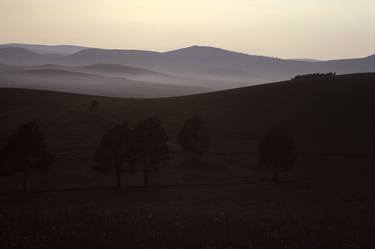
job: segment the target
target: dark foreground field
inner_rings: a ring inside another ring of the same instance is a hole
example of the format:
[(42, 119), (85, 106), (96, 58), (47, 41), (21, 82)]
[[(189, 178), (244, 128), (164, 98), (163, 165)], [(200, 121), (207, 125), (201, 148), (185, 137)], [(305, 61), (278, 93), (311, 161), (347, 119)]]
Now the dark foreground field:
[(1, 195), (0, 226), (0, 248), (7, 248), (332, 248), (373, 248), (375, 241), (375, 189), (362, 189), (326, 187), (290, 182), (277, 185), (259, 182), (253, 184), (165, 187), (156, 187), (148, 189), (138, 188), (131, 188), (119, 190), (107, 189), (35, 193), (25, 195), (21, 194)]
[[(235, 248), (374, 248), (375, 242), (375, 121), (375, 74), (357, 74), (324, 79), (311, 79), (286, 82), (185, 97), (157, 99), (122, 99), (18, 89), (0, 89), (0, 147), (5, 144), (8, 135), (23, 123), (34, 119), (39, 123), (51, 151), (56, 157), (49, 174), (32, 173), (28, 182), (29, 193), (21, 195), (21, 173), (0, 179), (0, 248)], [(92, 170), (94, 151), (102, 136), (113, 126), (126, 120), (131, 128), (147, 116), (159, 117), (168, 133), (172, 159), (150, 178), (151, 188), (142, 189), (142, 174), (126, 175), (122, 190), (114, 190), (114, 175), (102, 175)], [(280, 183), (272, 184), (268, 172), (257, 169), (257, 146), (261, 138), (272, 128), (279, 125), (287, 126), (296, 143), (297, 159), (293, 170), (280, 174)], [(177, 143), (177, 133), (186, 119), (198, 113), (204, 118), (213, 145), (198, 168), (187, 163)], [(88, 105), (94, 98), (100, 103), (97, 113), (88, 112)]]

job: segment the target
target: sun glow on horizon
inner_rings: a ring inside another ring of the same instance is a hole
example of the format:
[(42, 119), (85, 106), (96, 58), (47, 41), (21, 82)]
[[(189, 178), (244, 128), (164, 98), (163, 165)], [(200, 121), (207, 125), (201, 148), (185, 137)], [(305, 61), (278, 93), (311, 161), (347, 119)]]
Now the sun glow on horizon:
[(247, 53), (287, 58), (309, 58), (326, 59), (360, 57), (375, 53), (375, 4), (373, 0), (310, 0), (286, 0), (282, 1), (270, 0), (192, 0), (188, 1), (178, 0), (129, 0), (125, 1), (115, 0), (67, 0), (63, 1), (51, 0), (0, 0), (0, 43), (10, 43), (14, 42), (48, 44), (71, 44), (107, 48), (127, 48), (163, 51), (194, 45), (208, 45)]

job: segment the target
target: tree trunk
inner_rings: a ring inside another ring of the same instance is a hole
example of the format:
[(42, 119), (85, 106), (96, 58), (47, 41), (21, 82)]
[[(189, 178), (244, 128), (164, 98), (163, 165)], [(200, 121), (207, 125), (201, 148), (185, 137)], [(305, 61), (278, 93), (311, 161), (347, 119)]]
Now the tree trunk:
[(273, 182), (276, 183), (278, 182), (278, 169), (276, 165), (274, 165), (273, 168)]
[(117, 188), (121, 188), (122, 180), (122, 174), (125, 172), (122, 172), (122, 167), (121, 163), (119, 164), (117, 164), (116, 167), (116, 186)]
[(192, 166), (197, 167), (198, 169), (199, 165), (199, 160), (198, 156), (197, 156), (193, 154), (191, 156), (191, 162)]
[(116, 186), (117, 188), (121, 188), (121, 174), (118, 172), (116, 172)]
[(148, 169), (144, 169), (143, 171), (144, 177), (144, 187), (149, 187), (149, 171)]
[(28, 166), (25, 166), (23, 174), (22, 185), (22, 190), (25, 194), (27, 191), (27, 186), (28, 170), (29, 172)]

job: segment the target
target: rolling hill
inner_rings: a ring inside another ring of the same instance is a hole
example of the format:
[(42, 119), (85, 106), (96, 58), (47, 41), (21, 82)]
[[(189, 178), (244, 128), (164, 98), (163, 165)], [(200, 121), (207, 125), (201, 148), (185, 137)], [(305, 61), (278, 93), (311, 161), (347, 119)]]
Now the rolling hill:
[(97, 63), (113, 63), (133, 66), (150, 69), (169, 74), (190, 78), (205, 79), (230, 82), (236, 82), (238, 86), (243, 86), (274, 81), (286, 80), (298, 74), (335, 71), (339, 74), (366, 72), (375, 72), (374, 57), (355, 59), (310, 62), (302, 61), (285, 60), (276, 58), (261, 56), (257, 56), (234, 52), (218, 48), (197, 46), (190, 47), (162, 53), (144, 51), (128, 50), (109, 50), (87, 49), (66, 57), (64, 63), (73, 64), (77, 63), (81, 64), (85, 64), (89, 61)]
[(87, 47), (78, 46), (66, 45), (41, 45), (31, 44), (13, 43), (9, 43), (11, 44), (6, 44), (0, 45), (0, 48), (23, 48), (32, 52), (40, 54), (47, 54), (59, 56), (68, 55), (76, 53), (84, 49), (87, 49)]
[[(228, 88), (231, 86), (229, 83), (206, 80), (193, 79), (178, 77), (144, 69), (116, 64), (95, 64), (87, 66), (65, 66), (53, 64), (48, 64), (37, 66), (20, 66), (4, 64), (0, 64), (0, 87), (19, 87), (33, 89), (38, 89), (51, 90), (75, 93), (82, 93), (116, 97), (133, 97), (140, 98), (176, 96), (200, 93)], [(26, 72), (35, 72), (31, 73), (26, 75)], [(50, 73), (55, 72), (55, 74)]]
[[(93, 65), (77, 67), (65, 67), (64, 71), (65, 70), (82, 72), (109, 77), (117, 77), (124, 78), (132, 80), (140, 81), (152, 83), (165, 84), (176, 86), (189, 86), (193, 88), (204, 88), (212, 90), (216, 90), (230, 87), (230, 84), (223, 82), (221, 82), (206, 80), (185, 78), (179, 77), (145, 69), (128, 66), (117, 64), (93, 64)], [(191, 92), (191, 94), (198, 93), (196, 92)]]
[[(253, 145), (244, 148), (242, 144), (255, 142), (274, 126), (287, 126), (296, 138), (300, 145), (299, 150), (307, 152), (345, 152), (345, 146), (352, 152), (357, 152), (353, 148), (357, 146), (368, 146), (375, 141), (374, 117), (373, 113), (375, 86), (374, 82), (375, 74), (355, 74), (332, 77), (332, 79), (308, 79), (296, 81), (290, 81), (195, 95), (169, 98), (141, 99), (112, 98), (73, 94), (16, 89), (1, 89), (1, 104), (2, 128), (8, 130), (36, 116), (42, 123), (46, 122), (52, 124), (60, 121), (53, 118), (58, 112), (61, 116), (67, 115), (63, 122), (73, 122), (68, 126), (75, 130), (82, 125), (93, 124), (98, 120), (109, 127), (115, 122), (121, 122), (126, 119), (133, 125), (137, 121), (149, 115), (157, 116), (163, 120), (172, 137), (176, 135), (177, 130), (186, 118), (196, 113), (202, 115), (205, 119), (209, 130), (215, 140), (215, 148), (221, 151), (233, 150), (244, 151), (257, 151)], [(98, 115), (85, 112), (93, 97), (99, 101), (101, 110)], [(81, 123), (77, 123), (68, 116), (72, 114), (78, 115)], [(101, 135), (104, 131), (94, 131), (89, 137), (96, 137)], [(56, 130), (52, 130), (49, 134), (56, 135), (61, 134)], [(24, 116), (15, 116), (13, 113), (25, 112)], [(60, 129), (59, 125), (56, 123), (49, 128)], [(63, 73), (58, 71), (50, 71), (51, 75)], [(37, 74), (40, 72), (32, 71), (25, 74)], [(232, 141), (237, 146), (221, 147), (232, 145)], [(66, 127), (68, 133), (70, 128)], [(9, 122), (9, 126), (4, 125)]]
[(4, 48), (0, 48), (0, 63), (4, 64), (17, 65), (33, 65), (44, 64), (50, 60), (53, 60), (53, 57), (45, 55), (38, 54), (30, 51), (26, 49), (18, 47), (6, 47)]
[[(242, 179), (256, 179), (258, 173), (248, 170), (256, 168), (256, 157), (258, 141), (273, 127), (286, 126), (295, 139), (298, 154), (296, 179), (317, 182), (334, 182), (346, 185), (350, 183), (367, 184), (373, 181), (374, 172), (373, 167), (375, 136), (375, 117), (373, 108), (375, 104), (375, 74), (355, 74), (324, 78), (314, 78), (289, 81), (188, 96), (150, 99), (114, 98), (36, 90), (0, 88), (0, 147), (4, 145), (8, 135), (23, 123), (34, 119), (41, 125), (51, 150), (56, 156), (53, 172), (49, 174), (48, 180), (42, 176), (35, 176), (31, 181), (32, 186), (43, 189), (53, 186), (67, 187), (78, 186), (95, 186), (114, 181), (111, 176), (104, 178), (91, 170), (93, 153), (100, 139), (113, 125), (127, 121), (132, 128), (140, 120), (148, 116), (155, 116), (161, 119), (168, 133), (172, 154), (169, 166), (154, 180), (162, 184), (176, 184), (198, 182), (215, 182), (238, 181)], [(195, 172), (184, 161), (177, 143), (177, 133), (185, 119), (194, 114), (199, 114), (204, 117), (206, 127), (212, 140), (212, 146), (204, 161), (207, 165)], [(89, 103), (94, 99), (99, 102), (99, 110), (96, 114), (88, 112)], [(138, 175), (127, 179), (128, 184), (139, 184)], [(18, 180), (8, 178), (9, 186), (18, 185)], [(57, 70), (49, 74), (61, 74)], [(38, 74), (33, 71), (26, 74)]]
[[(159, 77), (142, 78), (137, 80), (150, 82), (181, 85), (181, 78), (183, 85), (200, 86), (216, 90), (221, 90), (289, 79), (299, 74), (335, 72), (341, 74), (375, 72), (375, 55), (363, 58), (323, 61), (289, 60), (263, 56), (257, 56), (225, 50), (219, 48), (200, 46), (191, 47), (165, 52), (156, 52), (140, 50), (115, 50), (91, 48), (81, 50), (73, 54), (62, 56), (41, 55), (21, 48), (0, 48), (0, 63), (18, 65), (31, 65), (56, 64), (61, 66), (76, 67), (87, 67), (86, 70), (94, 70), (107, 76), (117, 76), (123, 74), (122, 66), (139, 68), (157, 73)], [(162, 78), (159, 74), (172, 76), (177, 78)], [(102, 65), (112, 65), (105, 69)]]
[(106, 96), (139, 98), (162, 97), (185, 95), (210, 91), (202, 87), (185, 86), (181, 85), (177, 86), (173, 85), (144, 82), (117, 77), (108, 77), (101, 75), (91, 74), (89, 70), (64, 70), (64, 67), (49, 66), (37, 67), (16, 67), (0, 65), (0, 87), (37, 89), (66, 92), (88, 94)]

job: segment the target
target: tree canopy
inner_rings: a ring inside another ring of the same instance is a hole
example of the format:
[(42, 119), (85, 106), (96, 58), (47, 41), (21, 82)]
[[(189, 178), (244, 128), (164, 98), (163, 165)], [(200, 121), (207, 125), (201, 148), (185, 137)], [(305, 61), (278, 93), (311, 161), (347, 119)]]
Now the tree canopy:
[(188, 119), (187, 119), (178, 134), (178, 141), (183, 151), (189, 155), (191, 159), (193, 164), (199, 164), (199, 157), (206, 153), (210, 146), (211, 142), (207, 132), (204, 126), (204, 122), (202, 117), (198, 115), (195, 115)]
[(155, 171), (161, 163), (166, 162), (169, 158), (168, 137), (166, 132), (162, 126), (161, 121), (154, 117), (149, 117), (138, 123), (134, 131), (133, 150), (134, 156), (134, 160), (138, 167), (144, 174), (144, 185), (147, 186), (149, 185), (148, 175), (151, 170)]
[(97, 100), (95, 99), (93, 100), (92, 100), (89, 106), (89, 112), (97, 112), (99, 108), (99, 104)]
[(26, 192), (26, 182), (30, 171), (33, 170), (41, 172), (47, 172), (53, 161), (54, 156), (47, 150), (48, 148), (47, 144), (44, 139), (43, 134), (39, 127), (35, 121), (31, 121), (22, 125), (20, 128), (10, 135), (7, 145), (3, 149), (1, 154), (4, 167), (6, 167), (1, 171), (10, 174), (17, 171), (23, 171), (23, 191)]
[(96, 150), (95, 155), (95, 159), (96, 163), (93, 168), (97, 171), (104, 174), (111, 173), (115, 172), (116, 178), (116, 186), (119, 187), (121, 186), (122, 175), (123, 175), (125, 171), (124, 166), (128, 166), (126, 170), (130, 169), (129, 165), (132, 157), (132, 145), (133, 135), (131, 130), (126, 123), (122, 123), (124, 124), (114, 126), (107, 134), (103, 136)]
[(274, 182), (278, 182), (278, 171), (281, 167), (281, 169), (288, 169), (292, 167), (294, 163), (296, 155), (295, 154), (295, 148), (294, 141), (290, 134), (288, 133), (287, 129), (283, 127), (273, 129), (260, 143), (259, 148), (258, 162), (260, 166), (261, 166), (272, 170), (274, 175), (273, 178)]

